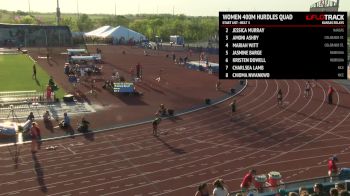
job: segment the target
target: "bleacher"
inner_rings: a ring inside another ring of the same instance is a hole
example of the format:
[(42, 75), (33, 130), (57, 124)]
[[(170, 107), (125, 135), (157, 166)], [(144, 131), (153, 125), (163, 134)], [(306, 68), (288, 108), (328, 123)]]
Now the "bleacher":
[(45, 101), (43, 92), (31, 91), (7, 91), (3, 92), (0, 92), (0, 108), (8, 107), (11, 105), (30, 104), (31, 104), (34, 102), (47, 102)]
[[(250, 189), (249, 193), (248, 194), (256, 196), (274, 196), (279, 195), (281, 196), (288, 195), (289, 192), (294, 192), (298, 193), (299, 192), (299, 188), (302, 187), (306, 188), (310, 194), (313, 193), (313, 186), (317, 183), (319, 183), (323, 185), (323, 191), (327, 193), (328, 193), (331, 188), (335, 187), (335, 184), (340, 183), (345, 185), (345, 189), (349, 191), (350, 187), (350, 173), (349, 169), (345, 168), (344, 167), (344, 172), (342, 173), (335, 179), (331, 182), (330, 177), (326, 176), (315, 178), (308, 179), (297, 181), (289, 182), (280, 184), (279, 186), (273, 187), (264, 187), (258, 191), (258, 190), (254, 188)], [(234, 196), (238, 193), (240, 193), (240, 191), (230, 192), (230, 196)]]

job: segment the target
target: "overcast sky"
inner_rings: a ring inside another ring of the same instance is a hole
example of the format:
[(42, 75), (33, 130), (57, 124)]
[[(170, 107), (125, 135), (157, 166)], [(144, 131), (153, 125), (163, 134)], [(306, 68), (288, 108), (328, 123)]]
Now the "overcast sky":
[[(116, 13), (119, 15), (145, 13), (170, 13), (181, 14), (201, 16), (218, 16), (218, 11), (308, 11), (311, 4), (316, 2), (319, 0), (60, 0), (61, 13), (77, 13), (77, 7), (79, 7), (79, 13), (96, 13), (115, 14), (115, 4), (116, 6)], [(46, 12), (55, 12), (56, 6), (56, 0), (0, 0), (0, 9), (10, 10), (14, 11), (18, 10), (27, 11), (29, 10), (29, 2), (31, 11)], [(340, 11), (350, 11), (350, 0), (340, 0)]]

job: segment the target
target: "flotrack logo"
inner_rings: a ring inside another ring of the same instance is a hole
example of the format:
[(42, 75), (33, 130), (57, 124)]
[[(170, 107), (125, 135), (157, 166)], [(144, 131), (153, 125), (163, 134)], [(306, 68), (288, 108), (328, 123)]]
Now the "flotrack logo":
[(309, 21), (315, 20), (318, 21), (324, 21), (325, 19), (325, 15), (323, 14), (310, 14), (306, 15), (306, 20)]
[(344, 21), (344, 14), (307, 14), (306, 16), (306, 20), (309, 21), (314, 21), (312, 20), (321, 21)]

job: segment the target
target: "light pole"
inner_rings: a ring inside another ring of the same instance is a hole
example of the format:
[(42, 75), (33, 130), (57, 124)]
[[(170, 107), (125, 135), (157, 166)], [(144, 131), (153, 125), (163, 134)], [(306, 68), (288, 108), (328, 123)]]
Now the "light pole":
[(77, 0), (77, 17), (79, 20), (79, 0)]
[(60, 25), (60, 20), (61, 20), (60, 16), (61, 16), (59, 5), (59, 0), (57, 0), (57, 6), (56, 13), (57, 21), (57, 25)]
[(30, 0), (28, 0), (28, 8), (29, 8), (28, 12), (30, 15)]

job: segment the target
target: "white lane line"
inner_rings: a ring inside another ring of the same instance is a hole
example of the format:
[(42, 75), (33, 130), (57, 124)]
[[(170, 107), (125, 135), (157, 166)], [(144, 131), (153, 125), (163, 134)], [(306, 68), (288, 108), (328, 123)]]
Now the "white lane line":
[[(350, 140), (350, 137), (343, 136), (336, 133), (330, 132), (329, 134), (336, 136), (340, 138)], [(325, 130), (320, 128), (314, 127), (312, 128), (319, 131), (320, 131), (324, 133), (324, 132), (328, 132)], [(309, 127), (309, 128), (313, 126), (308, 125), (310, 124), (303, 123), (299, 123), (300, 124), (304, 126)], [(287, 119), (287, 121), (290, 121), (294, 123), (297, 123), (300, 121), (296, 121), (292, 119)]]
[(73, 155), (77, 154), (77, 153), (70, 149), (72, 148), (68, 147), (67, 150), (71, 152)]
[[(288, 153), (289, 152), (293, 152), (293, 150), (296, 150), (310, 143), (327, 134), (337, 127), (337, 125), (338, 125), (342, 124), (345, 120), (349, 118), (350, 114), (350, 112), (346, 117), (336, 124), (333, 128), (329, 130), (325, 133), (318, 136), (305, 143), (290, 150), (280, 154), (275, 157), (270, 158), (260, 162), (256, 164), (254, 164), (244, 168), (245, 169), (250, 168), (258, 164), (264, 163), (270, 160), (284, 155)], [(316, 126), (324, 121), (330, 117), (335, 112), (338, 107), (337, 104), (336, 106), (329, 114), (328, 116), (323, 119), (322, 120), (322, 121), (314, 125), (315, 126)], [(308, 130), (312, 128), (310, 128), (298, 134), (293, 137), (287, 139), (287, 141), (292, 139), (298, 136), (303, 133), (307, 133)], [(240, 170), (232, 172), (222, 175), (225, 176), (242, 171)], [(181, 190), (188, 187), (189, 186), (186, 186), (184, 187), (177, 188), (176, 190), (173, 191)], [(325, 90), (322, 88), (324, 96), (325, 98)], [(212, 179), (208, 179), (207, 181), (214, 180), (214, 178), (210, 178)], [(338, 98), (337, 103), (339, 103), (339, 95)], [(164, 195), (162, 194), (157, 194), (160, 195)], [(312, 116), (312, 115), (313, 114), (309, 115)], [(271, 146), (276, 146), (274, 145), (273, 145)], [(259, 150), (258, 152), (260, 152)]]
[[(198, 115), (193, 115), (189, 117), (186, 119), (190, 119), (195, 117)], [(219, 103), (223, 103), (223, 102), (228, 100), (230, 98), (228, 98), (226, 99)], [(248, 105), (248, 103), (253, 102), (253, 100), (245, 104), (242, 105)], [(256, 100), (258, 97), (263, 95), (263, 93), (261, 94), (257, 97), (255, 97)], [(243, 91), (247, 85), (246, 83), (245, 86), (241, 91)], [(145, 129), (146, 128), (142, 128), (138, 131), (141, 131)], [(254, 90), (256, 89), (258, 85), (257, 84), (254, 88)], [(249, 94), (249, 95), (253, 93), (254, 92), (251, 92), (247, 94)], [(196, 121), (191, 121), (194, 123), (196, 123)], [(201, 114), (197, 116), (202, 116), (202, 114)], [(264, 93), (267, 89), (267, 86), (265, 90)], [(221, 109), (222, 108), (218, 108), (217, 110)], [(63, 144), (67, 144), (69, 143), (65, 143)], [(135, 131), (136, 133), (138, 132), (136, 131)], [(130, 134), (130, 133), (131, 132), (127, 133)], [(139, 136), (139, 134), (136, 135)], [(204, 120), (199, 120), (202, 121)], [(214, 110), (216, 110), (215, 108)], [(170, 122), (169, 123), (170, 125)]]

